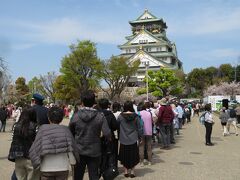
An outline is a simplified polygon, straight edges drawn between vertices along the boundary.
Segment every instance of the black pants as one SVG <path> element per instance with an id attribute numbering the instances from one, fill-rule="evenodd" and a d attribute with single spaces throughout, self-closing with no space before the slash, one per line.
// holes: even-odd
<path id="1" fill-rule="evenodd" d="M 174 130 L 174 128 L 173 121 L 170 126 L 170 143 L 175 143 Z"/>
<path id="2" fill-rule="evenodd" d="M 84 176 L 86 165 L 88 169 L 89 179 L 90 180 L 98 180 L 99 178 L 99 168 L 101 157 L 92 157 L 80 155 L 80 161 L 75 165 L 74 172 L 74 179 L 77 180 L 82 180 Z"/>
<path id="3" fill-rule="evenodd" d="M 207 144 L 211 143 L 211 139 L 212 129 L 212 125 L 214 124 L 206 122 L 205 123 L 206 133 L 205 137 L 206 141 L 206 145 Z"/>

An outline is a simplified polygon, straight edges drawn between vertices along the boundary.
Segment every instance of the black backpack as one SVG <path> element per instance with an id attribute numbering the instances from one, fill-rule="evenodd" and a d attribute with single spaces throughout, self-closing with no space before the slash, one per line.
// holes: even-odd
<path id="1" fill-rule="evenodd" d="M 229 112 L 230 119 L 231 118 L 236 118 L 236 111 L 234 109 L 230 109 Z"/>

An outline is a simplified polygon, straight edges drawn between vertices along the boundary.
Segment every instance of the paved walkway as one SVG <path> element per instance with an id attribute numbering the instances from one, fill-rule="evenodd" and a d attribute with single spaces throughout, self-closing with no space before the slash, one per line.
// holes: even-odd
<path id="1" fill-rule="evenodd" d="M 240 180 L 240 145 L 239 136 L 235 136 L 235 134 L 225 137 L 222 136 L 221 126 L 219 120 L 215 117 L 216 122 L 213 129 L 212 141 L 216 145 L 211 147 L 205 146 L 204 141 L 205 130 L 204 126 L 200 125 L 196 117 L 192 122 L 186 125 L 182 130 L 180 135 L 176 139 L 177 143 L 169 150 L 161 150 L 158 145 L 154 145 L 153 165 L 152 166 L 136 167 L 136 171 L 137 179 L 152 180 L 152 179 L 169 180 L 211 180 Z M 0 180 L 9 180 L 15 163 L 12 163 L 7 160 L 7 156 L 9 149 L 11 137 L 11 132 L 0 133 Z M 120 180 L 125 178 L 122 174 L 123 170 L 120 165 L 120 171 L 121 173 L 116 179 Z M 10 120 L 7 129 L 9 130 L 12 123 Z M 86 175 L 84 179 L 89 179 Z"/>

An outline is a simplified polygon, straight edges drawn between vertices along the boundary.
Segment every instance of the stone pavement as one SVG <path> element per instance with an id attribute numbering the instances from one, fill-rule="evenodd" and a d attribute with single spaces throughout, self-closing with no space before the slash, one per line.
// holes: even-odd
<path id="1" fill-rule="evenodd" d="M 223 137 L 220 123 L 218 118 L 214 117 L 216 122 L 213 128 L 212 140 L 215 145 L 211 147 L 209 146 L 205 146 L 204 141 L 205 130 L 204 126 L 200 125 L 197 118 L 195 117 L 192 122 L 184 126 L 176 140 L 176 144 L 169 150 L 161 150 L 157 144 L 154 145 L 153 165 L 141 167 L 138 165 L 136 168 L 136 179 L 153 180 L 151 179 L 170 180 L 240 180 L 240 145 L 239 136 L 235 136 L 235 134 L 225 137 Z M 0 180 L 9 180 L 14 167 L 14 163 L 8 161 L 7 156 L 11 140 L 11 132 L 0 133 Z M 123 175 L 123 169 L 120 164 L 120 174 L 116 179 L 120 180 L 125 178 Z M 9 130 L 12 123 L 12 121 L 8 121 L 7 131 Z M 84 179 L 88 179 L 87 174 Z M 68 123 L 66 120 L 64 124 Z"/>

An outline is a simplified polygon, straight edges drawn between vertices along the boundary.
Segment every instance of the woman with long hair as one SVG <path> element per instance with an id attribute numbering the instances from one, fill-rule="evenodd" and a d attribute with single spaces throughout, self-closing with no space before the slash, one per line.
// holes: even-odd
<path id="1" fill-rule="evenodd" d="M 124 167 L 124 176 L 134 178 L 135 176 L 134 168 L 139 162 L 139 150 L 138 143 L 141 143 L 142 135 L 143 135 L 141 129 L 140 124 L 140 120 L 139 116 L 135 113 L 133 106 L 133 103 L 130 101 L 126 101 L 123 107 L 123 111 L 119 116 L 117 120 L 119 124 L 120 133 L 119 138 L 120 144 L 119 155 L 119 159 L 121 163 Z M 129 173 L 130 170 L 130 175 Z"/>
<path id="2" fill-rule="evenodd" d="M 39 178 L 39 171 L 33 169 L 32 163 L 31 162 L 29 158 L 29 150 L 35 138 L 37 130 L 37 121 L 36 112 L 33 108 L 29 107 L 25 107 L 27 108 L 24 108 L 20 116 L 19 120 L 16 124 L 14 128 L 13 138 L 10 149 L 8 159 L 13 162 L 15 162 L 15 169 L 16 175 L 18 180 L 38 180 Z"/>

